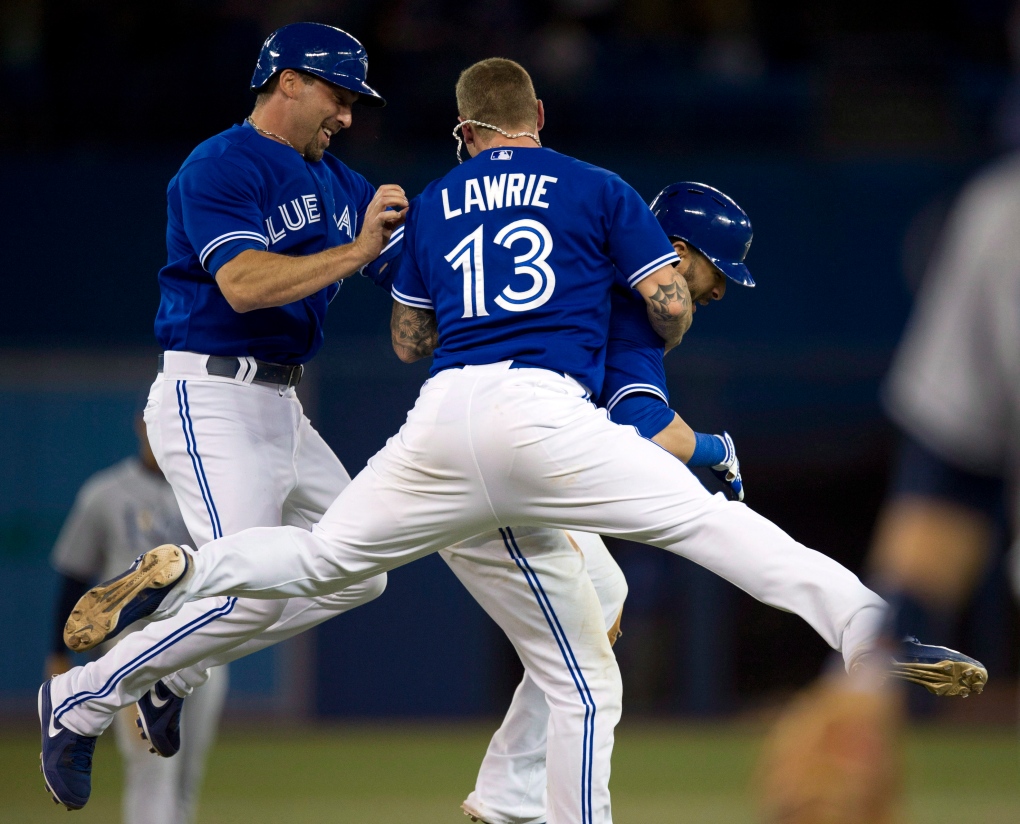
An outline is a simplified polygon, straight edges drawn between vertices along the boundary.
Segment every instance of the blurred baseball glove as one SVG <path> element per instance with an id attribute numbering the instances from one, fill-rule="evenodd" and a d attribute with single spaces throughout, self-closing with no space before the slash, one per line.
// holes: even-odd
<path id="1" fill-rule="evenodd" d="M 903 821 L 900 806 L 902 775 L 902 701 L 899 690 L 879 685 L 868 691 L 853 690 L 847 677 L 826 677 L 797 696 L 779 720 L 766 741 L 756 775 L 756 790 L 760 820 L 766 824 L 898 824 Z"/>

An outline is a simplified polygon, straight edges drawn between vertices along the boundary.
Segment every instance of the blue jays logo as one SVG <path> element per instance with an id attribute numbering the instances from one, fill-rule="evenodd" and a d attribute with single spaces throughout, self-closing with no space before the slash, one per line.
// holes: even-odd
<path id="1" fill-rule="evenodd" d="M 490 160 L 511 160 L 513 152 L 507 149 L 499 149 L 493 151 L 490 156 Z"/>

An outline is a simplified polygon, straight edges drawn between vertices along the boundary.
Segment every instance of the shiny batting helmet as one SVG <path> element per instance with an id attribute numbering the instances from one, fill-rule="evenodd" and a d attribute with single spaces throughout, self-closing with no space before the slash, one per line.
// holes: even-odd
<path id="1" fill-rule="evenodd" d="M 385 100 L 366 83 L 368 64 L 367 53 L 359 41 L 343 30 L 320 23 L 294 23 L 278 29 L 265 40 L 251 82 L 251 90 L 260 91 L 278 71 L 289 68 L 314 75 L 329 83 L 359 94 L 359 102 L 368 106 L 385 106 Z"/>
<path id="2" fill-rule="evenodd" d="M 727 277 L 745 286 L 753 287 L 755 282 L 744 263 L 753 235 L 751 223 L 745 211 L 729 197 L 713 187 L 694 182 L 678 182 L 665 187 L 654 199 L 650 208 L 668 237 L 680 239 L 694 247 Z"/>

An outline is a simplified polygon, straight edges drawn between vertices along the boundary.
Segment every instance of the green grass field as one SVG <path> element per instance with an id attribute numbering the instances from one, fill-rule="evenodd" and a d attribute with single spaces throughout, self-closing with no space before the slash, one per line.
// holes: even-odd
<path id="1" fill-rule="evenodd" d="M 212 756 L 198 824 L 304 824 L 370 822 L 390 824 L 457 824 L 465 820 L 457 807 L 469 789 L 492 727 L 483 724 L 400 726 L 339 726 L 320 731 L 273 729 L 256 733 L 253 726 L 234 726 L 223 735 Z M 686 824 L 751 824 L 753 818 L 746 788 L 761 739 L 758 728 L 722 724 L 694 725 L 665 721 L 623 723 L 618 731 L 612 785 L 616 823 L 679 822 Z M 909 808 L 912 821 L 925 824 L 1017 824 L 1020 820 L 1020 749 L 1015 731 L 940 727 L 912 732 L 909 747 Z M 28 730 L 0 737 L 0 823 L 27 824 L 70 820 L 72 824 L 119 823 L 120 762 L 111 736 L 103 737 L 97 750 L 93 797 L 87 808 L 71 817 L 49 800 L 37 770 L 38 739 Z"/>

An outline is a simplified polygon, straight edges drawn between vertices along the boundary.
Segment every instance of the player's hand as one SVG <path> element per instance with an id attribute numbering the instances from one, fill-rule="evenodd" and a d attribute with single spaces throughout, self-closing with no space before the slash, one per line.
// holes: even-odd
<path id="1" fill-rule="evenodd" d="M 827 677 L 799 695 L 786 709 L 765 743 L 757 770 L 756 795 L 762 824 L 893 824 L 900 821 L 901 776 L 902 772 L 901 697 L 898 691 L 885 688 L 869 690 L 853 689 L 848 679 Z"/>
<path id="2" fill-rule="evenodd" d="M 400 186 L 393 184 L 385 184 L 378 188 L 366 211 L 359 234 L 355 241 L 369 263 L 376 259 L 388 243 L 393 231 L 404 222 L 409 204 L 405 192 Z"/>
<path id="3" fill-rule="evenodd" d="M 744 491 L 739 463 L 732 438 L 725 430 L 722 435 L 714 436 L 723 441 L 727 453 L 723 461 L 711 467 L 713 473 L 727 488 L 727 492 L 730 498 L 737 501 L 744 501 Z"/>
<path id="4" fill-rule="evenodd" d="M 45 663 L 44 677 L 48 679 L 56 675 L 63 674 L 72 668 L 72 662 L 69 654 L 57 652 L 48 654 Z"/>

